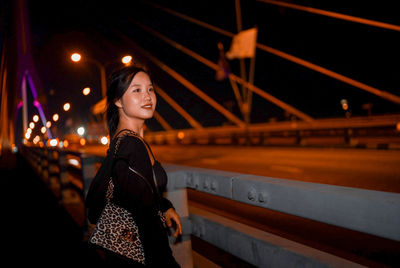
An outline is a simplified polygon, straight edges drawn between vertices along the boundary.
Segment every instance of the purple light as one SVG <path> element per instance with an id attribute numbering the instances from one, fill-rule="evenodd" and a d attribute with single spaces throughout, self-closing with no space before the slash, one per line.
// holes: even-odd
<path id="1" fill-rule="evenodd" d="M 20 101 L 17 106 L 17 111 L 22 107 L 23 103 L 24 102 Z"/>
<path id="2" fill-rule="evenodd" d="M 32 78 L 27 70 L 25 74 L 25 77 L 28 81 L 32 94 L 35 100 L 34 99 L 33 105 L 38 109 L 40 117 L 42 121 L 42 123 L 45 127 L 47 120 L 46 122 L 46 118 L 40 103 L 37 99 L 37 92 L 32 79 Z M 52 135 L 50 129 L 47 128 L 47 134 L 50 139 L 52 139 Z M 17 105 L 21 105 L 22 107 L 22 101 Z M 19 107 L 20 109 L 20 106 Z"/>
<path id="3" fill-rule="evenodd" d="M 26 75 L 29 85 L 31 89 L 32 94 L 35 100 L 37 99 L 37 92 L 33 82 L 32 78 L 29 73 L 30 72 L 26 71 Z M 40 107 L 40 104 L 39 105 Z"/>

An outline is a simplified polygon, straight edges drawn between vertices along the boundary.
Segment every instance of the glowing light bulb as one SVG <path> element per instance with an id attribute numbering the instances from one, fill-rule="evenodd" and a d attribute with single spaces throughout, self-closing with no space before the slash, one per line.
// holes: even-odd
<path id="1" fill-rule="evenodd" d="M 125 55 L 122 59 L 122 62 L 127 65 L 129 65 L 131 63 L 132 59 L 133 58 L 129 55 L 126 56 Z"/>
<path id="2" fill-rule="evenodd" d="M 84 95 L 88 95 L 90 93 L 91 89 L 89 87 L 85 87 L 87 88 L 84 88 L 82 92 L 83 92 Z"/>
<path id="3" fill-rule="evenodd" d="M 63 107 L 64 110 L 66 111 L 70 110 L 70 103 L 65 103 Z"/>
<path id="4" fill-rule="evenodd" d="M 77 133 L 81 136 L 84 135 L 85 131 L 84 127 L 80 127 L 77 129 Z"/>
<path id="5" fill-rule="evenodd" d="M 73 53 L 71 56 L 71 60 L 75 62 L 79 62 L 81 59 L 81 55 L 78 53 Z"/>

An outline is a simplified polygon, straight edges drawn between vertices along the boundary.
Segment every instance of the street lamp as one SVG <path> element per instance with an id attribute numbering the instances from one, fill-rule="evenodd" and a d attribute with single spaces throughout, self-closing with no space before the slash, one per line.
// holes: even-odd
<path id="1" fill-rule="evenodd" d="M 130 65 L 132 60 L 132 56 L 128 55 L 124 56 L 122 59 L 122 63 L 124 63 L 126 65 Z"/>
<path id="2" fill-rule="evenodd" d="M 103 98 L 106 97 L 106 67 L 110 62 L 103 64 L 96 60 L 88 57 L 84 58 L 89 62 L 93 63 L 95 65 L 99 68 L 101 80 L 101 84 L 102 96 Z M 126 55 L 120 60 L 126 65 L 130 65 L 132 60 L 132 56 L 128 55 Z M 78 53 L 73 53 L 71 56 L 71 60 L 75 62 L 79 62 L 83 57 Z"/>
<path id="3" fill-rule="evenodd" d="M 85 131 L 84 127 L 80 127 L 77 129 L 77 133 L 81 136 L 83 136 L 85 132 Z"/>
<path id="4" fill-rule="evenodd" d="M 68 111 L 70 108 L 70 103 L 65 103 L 63 107 L 64 111 Z"/>
<path id="5" fill-rule="evenodd" d="M 106 95 L 106 73 L 105 66 L 98 61 L 94 59 L 90 58 L 87 57 L 86 60 L 94 64 L 98 67 L 100 71 L 101 81 L 102 97 L 104 98 Z M 79 62 L 82 58 L 80 54 L 78 53 L 73 53 L 71 56 L 72 61 L 77 62 Z"/>
<path id="6" fill-rule="evenodd" d="M 81 55 L 78 53 L 73 53 L 71 56 L 71 60 L 75 62 L 79 62 L 81 59 Z"/>
<path id="7" fill-rule="evenodd" d="M 86 95 L 85 96 L 89 94 L 91 90 L 89 87 L 85 87 L 87 88 L 84 88 L 82 92 L 84 94 L 82 95 Z"/>

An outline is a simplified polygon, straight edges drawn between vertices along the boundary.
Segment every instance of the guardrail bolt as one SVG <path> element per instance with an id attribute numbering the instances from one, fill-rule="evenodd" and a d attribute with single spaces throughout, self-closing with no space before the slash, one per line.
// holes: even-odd
<path id="1" fill-rule="evenodd" d="M 211 185 L 211 189 L 212 191 L 216 191 L 217 189 L 218 184 L 217 181 L 212 181 Z"/>
<path id="2" fill-rule="evenodd" d="M 189 173 L 187 182 L 188 186 L 192 186 L 193 184 L 193 177 L 191 173 L 190 175 Z"/>
<path id="3" fill-rule="evenodd" d="M 210 184 L 209 180 L 205 180 L 203 184 L 203 188 L 207 190 L 210 188 Z"/>
<path id="4" fill-rule="evenodd" d="M 263 193 L 259 193 L 258 197 L 258 201 L 261 203 L 267 203 L 268 196 L 267 194 L 262 192 Z"/>
<path id="5" fill-rule="evenodd" d="M 248 192 L 248 199 L 251 201 L 255 201 L 257 195 L 256 194 L 256 190 L 254 188 L 250 188 L 250 190 Z"/>

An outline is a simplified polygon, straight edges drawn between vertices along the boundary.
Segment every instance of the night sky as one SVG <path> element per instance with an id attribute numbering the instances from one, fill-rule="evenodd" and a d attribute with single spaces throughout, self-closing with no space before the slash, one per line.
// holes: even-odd
<path id="1" fill-rule="evenodd" d="M 236 115 L 241 117 L 233 92 L 228 81 L 215 81 L 215 71 L 200 63 L 143 30 L 134 23 L 137 21 L 154 29 L 215 63 L 219 60 L 217 43 L 222 42 L 228 51 L 232 39 L 171 15 L 139 1 L 71 1 L 28 1 L 30 13 L 32 51 L 43 89 L 47 96 L 48 113 L 61 112 L 61 104 L 66 101 L 71 102 L 72 108 L 66 117 L 70 117 L 75 122 L 91 120 L 89 108 L 101 99 L 100 76 L 96 66 L 82 62 L 77 64 L 70 61 L 71 52 L 77 52 L 107 64 L 107 74 L 120 67 L 119 59 L 126 54 L 131 54 L 136 62 L 147 64 L 153 75 L 153 80 L 188 112 L 204 126 L 219 126 L 227 123 L 227 119 L 156 66 L 149 63 L 127 42 L 119 37 L 116 32 L 123 34 L 144 48 L 183 76 Z M 241 0 L 243 29 L 257 26 L 259 30 L 258 42 L 321 66 L 381 90 L 400 95 L 400 37 L 400 32 L 373 27 L 280 7 L 256 1 Z M 368 115 L 362 104 L 373 103 L 372 114 L 400 113 L 400 106 L 344 83 L 258 49 L 256 57 L 255 85 L 314 118 L 345 117 L 340 101 L 347 98 L 353 116 Z M 235 0 L 213 1 L 173 1 L 151 1 L 236 34 Z M 290 2 L 378 21 L 400 25 L 399 17 L 393 5 L 381 1 L 368 5 L 362 2 L 338 6 L 336 1 L 294 1 Z M 290 117 L 281 109 L 254 94 L 251 123 L 285 120 Z M 173 128 L 190 128 L 189 124 L 181 117 L 163 100 L 158 98 L 158 111 Z M 233 73 L 239 75 L 239 60 L 231 60 L 230 66 Z M 149 129 L 157 131 L 163 129 L 154 119 L 148 122 Z M 86 98 L 80 93 L 85 86 L 92 87 L 92 93 Z"/>

